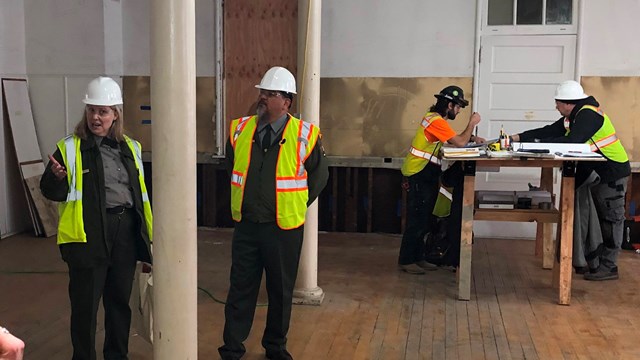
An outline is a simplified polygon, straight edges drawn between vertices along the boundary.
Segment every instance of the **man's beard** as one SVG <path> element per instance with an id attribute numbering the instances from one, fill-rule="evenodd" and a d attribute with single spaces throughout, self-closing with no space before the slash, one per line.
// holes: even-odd
<path id="1" fill-rule="evenodd" d="M 266 112 L 266 105 L 264 104 L 259 103 L 256 108 L 256 114 L 258 118 L 258 120 L 262 120 L 265 118 Z"/>
<path id="2" fill-rule="evenodd" d="M 456 113 L 452 110 L 447 110 L 447 119 L 452 120 L 454 120 L 456 117 Z"/>

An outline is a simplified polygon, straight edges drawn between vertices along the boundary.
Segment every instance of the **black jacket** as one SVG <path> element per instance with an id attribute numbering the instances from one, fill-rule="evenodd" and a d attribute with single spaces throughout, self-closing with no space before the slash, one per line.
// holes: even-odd
<path id="1" fill-rule="evenodd" d="M 537 139 L 542 142 L 555 143 L 586 143 L 602 126 L 604 122 L 604 117 L 593 111 L 588 110 L 578 111 L 585 105 L 591 105 L 599 108 L 599 104 L 593 96 L 587 98 L 578 102 L 569 117 L 570 134 L 565 137 L 564 117 L 549 125 L 540 128 L 527 131 L 520 134 L 520 140 L 524 142 L 532 142 Z M 583 180 L 587 178 L 592 171 L 596 171 L 601 179 L 601 183 L 608 183 L 630 175 L 631 171 L 629 162 L 620 163 L 609 159 L 605 162 L 579 162 L 577 168 L 576 183 L 581 184 Z M 598 153 L 602 154 L 599 150 Z"/>
<path id="2" fill-rule="evenodd" d="M 94 139 L 90 136 L 89 140 L 81 140 L 80 149 L 82 154 L 83 180 L 82 198 L 84 229 L 87 236 L 87 243 L 70 243 L 59 245 L 63 260 L 71 266 L 78 267 L 89 267 L 108 263 L 110 257 L 107 245 L 106 212 L 104 174 L 101 153 Z M 151 255 L 149 238 L 144 217 L 142 194 L 134 157 L 126 142 L 126 140 L 119 143 L 121 154 L 121 159 L 128 174 L 140 231 L 137 259 L 151 264 Z M 49 162 L 41 179 L 40 186 L 43 195 L 50 200 L 61 202 L 66 200 L 68 189 L 67 179 L 58 180 L 51 170 L 52 163 Z M 66 167 L 58 148 L 53 156 L 61 165 Z"/>
<path id="3" fill-rule="evenodd" d="M 282 132 L 274 139 L 273 144 L 265 154 L 258 145 L 260 142 L 257 130 L 254 136 L 254 144 L 251 151 L 251 160 L 247 174 L 242 207 L 242 218 L 254 222 L 271 222 L 276 221 L 276 209 L 275 174 Z M 315 200 L 326 185 L 328 178 L 328 166 L 325 154 L 320 139 L 319 139 L 304 163 L 307 173 L 308 197 L 307 207 Z M 233 170 L 234 158 L 234 151 L 229 139 L 226 145 L 226 165 L 229 176 Z"/>

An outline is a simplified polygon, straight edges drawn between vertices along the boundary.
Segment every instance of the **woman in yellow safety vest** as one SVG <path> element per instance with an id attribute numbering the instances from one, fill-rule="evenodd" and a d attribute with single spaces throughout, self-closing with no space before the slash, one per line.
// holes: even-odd
<path id="1" fill-rule="evenodd" d="M 119 86 L 112 78 L 100 77 L 90 81 L 83 101 L 86 105 L 83 118 L 77 125 L 73 134 L 61 139 L 42 176 L 40 186 L 44 196 L 59 203 L 59 220 L 57 240 L 62 256 L 69 269 L 69 293 L 71 305 L 71 337 L 73 348 L 73 359 L 96 359 L 95 336 L 98 305 L 102 297 L 105 311 L 105 339 L 103 352 L 106 359 L 127 358 L 131 311 L 129 307 L 129 300 L 137 261 L 151 264 L 152 217 L 149 199 L 145 184 L 140 144 L 123 134 L 122 94 Z"/>

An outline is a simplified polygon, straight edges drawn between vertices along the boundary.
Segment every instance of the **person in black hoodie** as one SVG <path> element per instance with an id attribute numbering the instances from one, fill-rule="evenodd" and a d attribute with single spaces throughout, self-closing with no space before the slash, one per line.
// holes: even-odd
<path id="1" fill-rule="evenodd" d="M 600 108 L 599 102 L 592 96 L 586 95 L 582 87 L 578 82 L 570 80 L 562 83 L 557 88 L 555 97 L 556 107 L 562 117 L 552 124 L 511 136 L 512 141 L 559 143 L 588 143 L 592 150 L 606 158 L 607 162 L 579 162 L 576 169 L 576 187 L 581 184 L 595 172 L 600 179 L 599 183 L 591 188 L 591 193 L 598 215 L 603 240 L 603 244 L 590 256 L 598 258 L 598 267 L 584 274 L 585 280 L 611 280 L 618 279 L 617 257 L 622 243 L 625 212 L 625 197 L 628 177 L 631 173 L 629 160 L 626 152 L 615 132 L 615 128 L 609 118 Z"/>

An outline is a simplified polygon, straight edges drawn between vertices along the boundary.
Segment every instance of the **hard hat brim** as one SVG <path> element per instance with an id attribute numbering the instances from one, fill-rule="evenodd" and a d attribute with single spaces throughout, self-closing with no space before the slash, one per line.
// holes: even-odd
<path id="1" fill-rule="evenodd" d="M 571 101 L 581 100 L 585 99 L 589 97 L 590 96 L 586 94 L 582 94 L 582 95 L 578 97 L 574 97 L 570 98 L 559 96 L 554 97 L 555 100 L 559 100 L 560 101 L 564 100 Z"/>
<path id="2" fill-rule="evenodd" d="M 102 106 L 110 106 L 123 105 L 123 102 L 108 102 L 90 99 L 83 99 L 82 102 L 87 105 Z"/>
<path id="3" fill-rule="evenodd" d="M 445 94 L 435 94 L 434 96 L 439 99 L 441 98 L 444 99 L 448 100 L 457 104 L 464 108 L 469 105 L 469 101 L 465 100 L 466 99 L 455 98 Z"/>
<path id="4" fill-rule="evenodd" d="M 262 85 L 256 85 L 253 87 L 264 90 L 276 91 L 280 91 L 289 93 L 293 94 L 297 94 L 297 92 L 293 91 L 294 92 L 289 91 L 285 91 L 271 88 L 260 86 Z"/>

